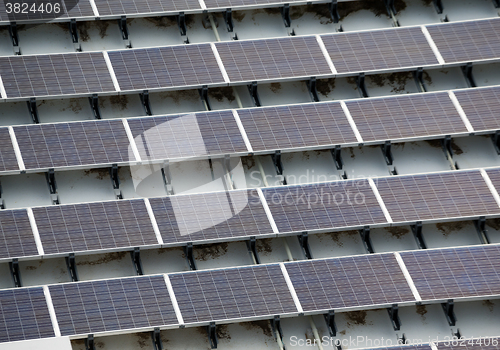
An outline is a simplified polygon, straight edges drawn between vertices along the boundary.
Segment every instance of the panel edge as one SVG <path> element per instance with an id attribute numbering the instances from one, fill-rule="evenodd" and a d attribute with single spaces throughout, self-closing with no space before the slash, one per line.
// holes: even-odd
<path id="1" fill-rule="evenodd" d="M 42 242 L 39 233 L 38 229 L 32 208 L 27 208 L 26 210 L 32 231 L 39 255 L 42 256 L 44 255 L 44 251 Z"/>
<path id="2" fill-rule="evenodd" d="M 406 266 L 399 252 L 395 252 L 394 255 L 401 270 L 413 294 L 416 300 L 420 302 L 422 299 L 420 295 Z"/>
<path id="3" fill-rule="evenodd" d="M 376 198 L 378 203 L 381 208 L 388 223 L 393 223 L 393 221 L 387 208 L 372 178 L 368 178 L 368 181 L 373 192 Z"/>
<path id="4" fill-rule="evenodd" d="M 441 54 L 437 46 L 432 38 L 426 26 L 422 25 L 421 27 L 420 25 L 421 30 L 425 37 L 436 58 L 441 65 L 445 65 L 446 63 Z"/>
<path id="5" fill-rule="evenodd" d="M 19 145 L 17 141 L 17 136 L 16 138 L 15 132 L 12 126 L 8 126 L 8 129 L 12 144 L 16 158 L 18 165 L 19 168 L 21 172 L 25 171 L 26 169 L 23 159 L 21 151 Z"/>
<path id="6" fill-rule="evenodd" d="M 303 314 L 304 312 L 297 294 L 294 287 L 287 270 L 283 262 L 282 261 L 279 265 L 281 269 L 284 278 L 289 289 L 289 291 L 291 295 L 299 314 Z"/>
<path id="7" fill-rule="evenodd" d="M 59 327 L 55 310 L 52 300 L 49 288 L 47 285 L 43 285 L 43 290 L 47 305 L 50 317 L 54 332 L 56 337 L 61 337 L 61 332 Z"/>
<path id="8" fill-rule="evenodd" d="M 178 322 L 181 327 L 184 325 L 184 321 L 177 300 L 170 280 L 168 274 L 164 274 L 164 280 L 171 300 Z"/>
<path id="9" fill-rule="evenodd" d="M 279 231 L 273 217 L 267 202 L 261 188 L 257 188 L 256 190 L 257 190 L 260 200 L 264 208 L 265 212 L 273 231 L 273 233 L 278 234 L 279 234 Z"/>

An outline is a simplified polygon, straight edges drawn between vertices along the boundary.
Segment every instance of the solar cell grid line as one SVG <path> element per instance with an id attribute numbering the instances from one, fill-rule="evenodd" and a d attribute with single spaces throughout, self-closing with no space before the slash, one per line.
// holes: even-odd
<path id="1" fill-rule="evenodd" d="M 171 0 L 167 1 L 153 0 L 94 0 L 100 15 L 105 16 L 132 15 L 158 13 L 163 15 L 168 13 L 177 14 L 180 12 L 194 11 L 201 12 L 202 9 L 198 0 Z"/>
<path id="2" fill-rule="evenodd" d="M 479 88 L 456 90 L 453 92 L 455 95 L 475 131 L 481 131 L 496 130 L 500 129 L 500 120 L 498 116 L 500 113 L 500 86 L 494 86 L 496 87 Z"/>
<path id="3" fill-rule="evenodd" d="M 133 159 L 133 154 L 129 150 L 129 141 L 121 120 L 96 120 L 96 121 L 27 125 L 13 127 L 25 165 L 27 169 L 42 169 L 73 166 L 107 164 L 129 162 Z"/>
<path id="4" fill-rule="evenodd" d="M 132 49 L 116 51 L 108 51 L 110 60 L 122 91 L 180 87 L 225 84 L 221 71 L 211 48 L 210 44 L 194 44 L 188 45 L 141 49 Z"/>
<path id="5" fill-rule="evenodd" d="M 443 341 L 435 343 L 438 350 L 460 350 L 458 349 L 467 350 L 497 350 L 500 343 L 500 337 L 481 337 L 479 338 L 468 338 L 464 340 L 450 341 Z"/>
<path id="6" fill-rule="evenodd" d="M 380 194 L 394 222 L 410 222 L 451 218 L 464 218 L 500 214 L 500 209 L 479 171 L 469 171 L 397 176 L 386 178 L 380 178 L 374 179 Z"/>
<path id="7" fill-rule="evenodd" d="M 318 76 L 323 75 L 332 75 L 332 72 L 314 36 L 306 36 L 302 37 L 295 36 L 283 38 L 252 40 L 242 40 L 227 42 L 219 42 L 215 44 L 231 82 L 247 82 L 267 80 Z"/>
<path id="8" fill-rule="evenodd" d="M 284 150 L 285 149 L 322 146 L 326 147 L 341 144 L 355 144 L 357 140 L 339 102 L 321 103 L 245 109 L 239 109 L 238 114 L 254 151 Z"/>
<path id="9" fill-rule="evenodd" d="M 372 141 L 392 140 L 453 134 L 468 133 L 466 126 L 447 93 L 429 93 L 347 101 L 345 103 L 362 137 L 365 142 Z"/>
<path id="10" fill-rule="evenodd" d="M 360 72 L 377 71 L 404 68 L 430 66 L 436 66 L 440 64 L 428 43 L 424 35 L 419 27 L 409 27 L 407 28 L 395 28 L 391 29 L 367 31 L 354 33 L 341 33 L 321 35 L 321 37 L 339 74 Z"/>
<path id="11" fill-rule="evenodd" d="M 145 204 L 141 198 L 132 200 L 127 200 L 66 205 L 32 208 L 45 254 L 55 254 L 106 249 L 135 247 L 149 245 L 159 245 Z"/>
<path id="12" fill-rule="evenodd" d="M 0 210 L 0 259 L 9 259 L 27 256 L 34 256 L 38 255 L 38 251 L 30 224 L 26 209 L 6 210 Z"/>
<path id="13" fill-rule="evenodd" d="M 60 4 L 59 12 L 55 13 L 55 8 L 47 6 L 47 2 L 39 0 L 29 1 L 30 8 L 25 12 L 16 13 L 12 12 L 9 14 L 7 13 L 6 2 L 0 2 L 0 22 L 18 22 L 22 23 L 29 22 L 42 22 L 43 20 L 60 21 L 64 19 L 69 22 L 70 18 L 75 18 L 95 17 L 89 0 L 67 0 L 56 3 Z M 43 11 L 30 11 L 31 7 L 34 4 L 38 10 L 42 4 Z M 56 5 L 55 1 L 52 5 Z"/>
<path id="14" fill-rule="evenodd" d="M 7 57 L 0 57 L 0 69 L 8 98 L 16 98 L 39 97 L 59 95 L 87 95 L 102 92 L 114 92 L 115 89 L 105 61 L 102 52 L 75 53 L 44 55 L 27 55 Z"/>
<path id="15" fill-rule="evenodd" d="M 155 217 L 164 243 L 169 244 L 216 240 L 225 240 L 253 236 L 275 236 L 257 191 L 258 190 L 240 190 L 187 195 L 181 195 L 149 199 Z"/>
<path id="16" fill-rule="evenodd" d="M 500 40 L 500 19 L 493 19 L 479 20 L 448 23 L 436 25 L 427 25 L 426 27 L 439 50 L 446 63 L 457 63 L 461 62 L 465 63 L 473 61 L 496 59 L 497 61 L 500 57 L 500 48 L 497 44 Z"/>
<path id="17" fill-rule="evenodd" d="M 4 140 L 0 144 L 0 172 L 7 171 L 20 170 L 15 151 L 11 138 L 9 131 L 9 128 L 5 127 L 0 127 L 0 140 Z"/>
<path id="18" fill-rule="evenodd" d="M 477 246 L 402 252 L 401 256 L 423 300 L 441 300 L 471 297 L 484 297 L 500 295 L 500 246 L 496 245 Z"/>
<path id="19" fill-rule="evenodd" d="M 231 110 L 217 111 L 153 117 L 128 119 L 128 123 L 142 160 L 162 160 L 201 157 L 240 153 L 249 153 L 245 142 Z"/>
<path id="20" fill-rule="evenodd" d="M 62 336 L 129 330 L 137 328 L 150 328 L 164 326 L 177 326 L 177 318 L 171 302 L 164 278 L 161 274 L 157 276 L 146 276 L 85 282 L 51 285 L 49 289 Z"/>
<path id="21" fill-rule="evenodd" d="M 266 188 L 262 190 L 273 217 L 280 233 L 321 230 L 345 227 L 358 227 L 362 226 L 387 223 L 385 216 L 367 180 L 363 179 L 311 184 L 287 186 L 272 188 Z"/>
<path id="22" fill-rule="evenodd" d="M 55 336 L 42 286 L 32 288 L 21 288 L 0 290 L 0 313 L 2 316 L 0 319 L 0 343 L 43 338 L 54 337 Z"/>
<path id="23" fill-rule="evenodd" d="M 488 170 L 480 169 L 481 173 L 489 188 L 493 196 L 499 205 L 500 207 L 500 198 L 499 194 L 500 188 L 500 169 L 486 169 Z"/>
<path id="24" fill-rule="evenodd" d="M 393 254 L 387 253 L 385 254 L 370 254 L 370 255 L 305 261 L 288 263 L 284 263 L 301 304 L 305 312 L 312 311 L 343 309 L 362 306 L 366 307 L 415 301 L 413 294 Z"/>
<path id="25" fill-rule="evenodd" d="M 279 265 L 275 264 L 242 267 L 168 274 L 181 311 L 185 324 L 217 321 L 271 317 L 275 315 L 298 313 L 297 309 Z"/>

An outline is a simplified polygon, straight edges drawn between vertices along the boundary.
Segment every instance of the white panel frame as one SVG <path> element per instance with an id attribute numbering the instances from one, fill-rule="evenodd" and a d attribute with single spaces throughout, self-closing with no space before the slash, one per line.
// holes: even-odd
<path id="1" fill-rule="evenodd" d="M 102 51 L 103 56 L 105 61 L 110 75 L 115 89 L 118 92 L 122 91 L 121 90 L 117 79 L 115 74 L 114 69 L 111 62 L 107 51 Z"/>
<path id="2" fill-rule="evenodd" d="M 261 188 L 257 188 L 256 190 L 257 190 L 260 200 L 264 208 L 266 214 L 274 233 L 279 235 L 279 231 L 273 217 L 267 202 Z"/>
<path id="3" fill-rule="evenodd" d="M 399 252 L 395 252 L 394 255 L 397 261 L 399 266 L 402 271 L 405 278 L 415 298 L 418 302 L 419 302 L 423 301 L 417 289 L 409 272 Z"/>
<path id="4" fill-rule="evenodd" d="M 27 208 L 27 213 L 32 231 L 33 233 L 39 256 L 41 256 L 45 255 L 44 253 L 43 244 L 42 244 L 38 229 L 32 208 Z"/>
<path id="5" fill-rule="evenodd" d="M 393 223 L 393 221 L 387 208 L 386 207 L 384 202 L 372 178 L 368 178 L 368 181 L 371 188 L 381 208 L 388 223 Z"/>
<path id="6" fill-rule="evenodd" d="M 53 304 L 50 293 L 49 287 L 47 285 L 43 285 L 43 290 L 46 301 L 47 304 L 50 317 L 54 331 L 56 337 L 61 337 L 61 334 L 57 319 L 56 313 Z"/>
<path id="7" fill-rule="evenodd" d="M 153 211 L 150 202 L 148 198 L 144 198 L 144 202 L 148 213 L 156 236 L 159 244 L 162 245 L 164 244 L 158 225 Z"/>
<path id="8" fill-rule="evenodd" d="M 23 172 L 26 170 L 22 155 L 20 149 L 15 132 L 12 126 L 9 126 L 8 129 L 11 140 L 14 150 L 20 171 Z"/>
<path id="9" fill-rule="evenodd" d="M 364 141 L 361 135 L 347 106 L 344 100 L 340 101 L 341 107 L 353 131 L 355 135 L 357 140 L 360 144 L 364 143 Z"/>
<path id="10" fill-rule="evenodd" d="M 1 74 L 0 76 L 0 90 L 1 98 L 3 99 L 7 99 L 8 97 L 4 86 L 3 81 L 1 77 Z"/>
<path id="11" fill-rule="evenodd" d="M 500 208 L 500 196 L 487 173 L 484 169 L 480 169 L 480 172 L 482 176 L 492 195 L 497 203 L 497 204 Z"/>
<path id="12" fill-rule="evenodd" d="M 215 43 L 210 43 L 210 45 L 218 65 L 223 77 L 224 81 L 228 84 L 231 82 L 228 75 L 222 60 L 220 56 L 216 46 Z"/>
<path id="13" fill-rule="evenodd" d="M 422 25 L 420 27 L 428 43 L 435 55 L 437 60 L 438 60 L 439 64 L 443 65 L 447 64 L 443 58 L 437 46 L 433 40 L 426 26 Z"/>
<path id="14" fill-rule="evenodd" d="M 448 94 L 456 109 L 465 125 L 467 129 L 470 133 L 474 133 L 475 131 L 466 114 L 453 91 L 448 91 Z"/>
<path id="15" fill-rule="evenodd" d="M 122 122 L 128 138 L 130 146 L 134 155 L 136 162 L 141 162 L 142 160 L 139 152 L 129 125 L 127 119 L 123 118 L 122 117 Z"/>
<path id="16" fill-rule="evenodd" d="M 163 274 L 164 278 L 167 289 L 177 318 L 178 322 L 181 327 L 183 327 L 184 323 L 184 322 L 176 297 L 168 274 Z"/>
<path id="17" fill-rule="evenodd" d="M 327 50 L 325 45 L 320 35 L 315 35 L 316 39 L 321 50 L 331 70 L 332 74 L 337 75 L 338 73 L 334 65 L 330 55 Z"/>
<path id="18" fill-rule="evenodd" d="M 240 132 L 242 136 L 246 146 L 249 153 L 253 153 L 253 149 L 249 139 L 240 118 L 238 113 L 237 111 L 233 109 L 232 112 L 239 129 Z"/>
<path id="19" fill-rule="evenodd" d="M 304 312 L 299 299 L 295 290 L 292 282 L 290 278 L 287 270 L 286 267 L 283 262 L 279 263 L 279 264 L 287 285 L 291 294 L 292 298 L 299 313 L 299 314 L 303 314 Z"/>

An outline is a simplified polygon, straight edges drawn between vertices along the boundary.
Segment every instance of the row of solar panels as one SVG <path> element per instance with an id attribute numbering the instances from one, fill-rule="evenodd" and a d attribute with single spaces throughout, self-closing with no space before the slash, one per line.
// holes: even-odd
<path id="1" fill-rule="evenodd" d="M 152 0 L 66 0 L 56 3 L 60 4 L 60 8 L 53 10 L 53 8 L 43 11 L 31 11 L 29 6 L 25 11 L 21 8 L 18 13 L 8 12 L 5 3 L 0 3 L 0 25 L 12 22 L 31 23 L 46 21 L 69 21 L 69 19 L 84 20 L 100 19 L 105 20 L 122 16 L 135 17 L 178 15 L 182 12 L 187 13 L 195 13 L 223 11 L 229 8 L 236 10 L 253 9 L 259 9 L 265 7 L 279 7 L 285 4 L 294 5 L 303 5 L 313 3 L 328 3 L 328 0 L 172 0 L 166 1 Z M 42 1 L 34 1 L 29 4 L 35 3 L 37 10 Z M 338 2 L 353 1 L 355 0 L 338 0 Z"/>
<path id="2" fill-rule="evenodd" d="M 73 253 L 86 253 L 122 250 L 136 247 L 149 248 L 179 246 L 192 242 L 198 244 L 225 241 L 244 240 L 253 236 L 258 238 L 275 237 L 285 234 L 309 232 L 313 233 L 338 231 L 369 226 L 388 226 L 396 224 L 413 224 L 418 221 L 429 223 L 439 221 L 476 219 L 482 216 L 491 218 L 500 216 L 500 168 L 415 175 L 397 176 L 269 188 L 170 196 L 166 197 L 75 204 L 0 211 L 0 260 L 8 260 L 13 258 L 36 259 Z"/>
<path id="3" fill-rule="evenodd" d="M 448 135 L 459 136 L 474 133 L 494 133 L 500 129 L 500 86 L 494 87 L 466 89 L 452 91 L 333 102 L 326 102 L 246 109 L 194 113 L 190 114 L 152 117 L 18 126 L 0 128 L 0 137 L 5 141 L 0 146 L 0 172 L 15 173 L 22 171 L 45 171 L 51 168 L 68 169 L 116 164 L 136 164 L 142 162 L 159 162 L 222 157 L 228 155 L 264 154 L 276 151 L 294 151 L 332 148 L 336 146 L 348 147 L 368 143 L 400 142 L 441 137 Z"/>
<path id="4" fill-rule="evenodd" d="M 154 327 L 170 328 L 205 325 L 210 322 L 225 323 L 271 318 L 276 315 L 289 316 L 361 309 L 372 309 L 390 306 L 394 304 L 405 305 L 449 300 L 498 298 L 500 294 L 500 245 L 491 245 L 389 253 L 221 269 L 61 284 L 40 287 L 11 289 L 0 291 L 0 342 L 59 336 L 84 337 L 88 334 L 112 334 L 150 330 Z"/>
<path id="5" fill-rule="evenodd" d="M 500 60 L 500 18 L 494 19 L 411 27 L 309 36 L 299 36 L 271 39 L 236 41 L 116 51 L 0 57 L 0 90 L 2 98 L 7 100 L 26 99 L 31 97 L 50 98 L 61 96 L 81 96 L 93 94 L 114 94 L 121 92 L 194 88 L 205 86 L 213 87 L 242 83 L 307 79 L 311 77 L 328 77 L 357 74 L 363 72 L 377 73 L 391 71 L 416 69 L 420 67 L 431 68 L 475 62 L 495 61 Z"/>

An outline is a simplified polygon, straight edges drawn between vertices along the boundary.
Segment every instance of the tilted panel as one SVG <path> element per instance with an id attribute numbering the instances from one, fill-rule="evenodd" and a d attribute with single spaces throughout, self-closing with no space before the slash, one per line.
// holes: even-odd
<path id="1" fill-rule="evenodd" d="M 21 209 L 19 210 L 0 210 L 0 258 L 17 258 L 25 256 L 32 256 L 39 255 L 27 213 L 25 209 Z"/>
<path id="2" fill-rule="evenodd" d="M 500 87 L 491 87 L 489 88 L 484 88 L 468 89 L 456 91 L 454 93 L 458 100 L 467 117 L 475 131 L 500 130 L 500 118 L 498 117 L 500 114 Z"/>

